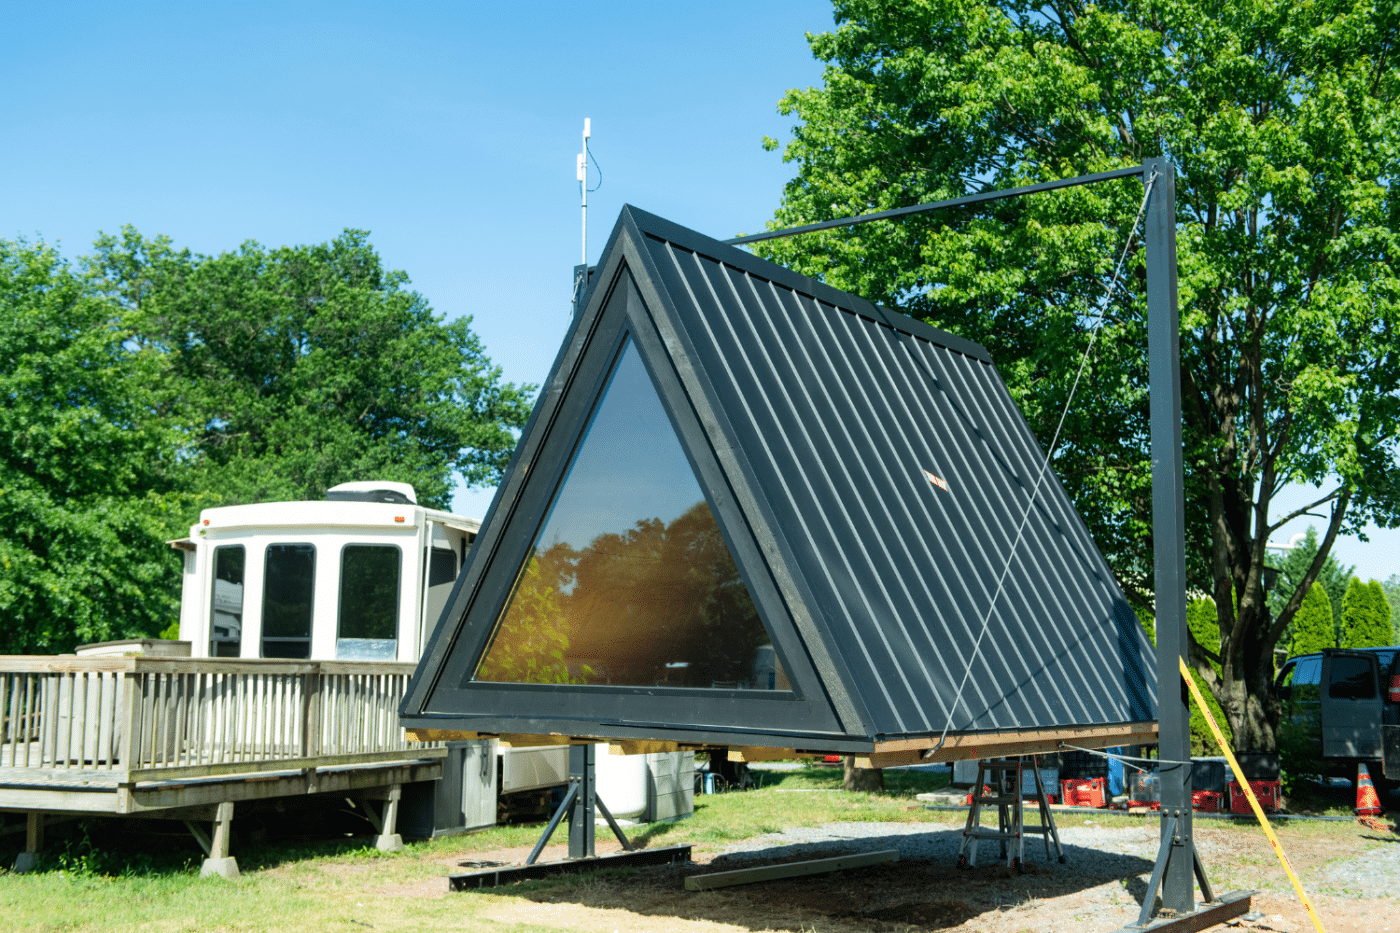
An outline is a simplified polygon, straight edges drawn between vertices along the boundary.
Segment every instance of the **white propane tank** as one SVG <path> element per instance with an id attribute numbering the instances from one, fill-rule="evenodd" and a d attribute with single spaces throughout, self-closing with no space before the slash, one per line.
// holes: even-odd
<path id="1" fill-rule="evenodd" d="M 645 754 L 617 755 L 610 754 L 608 744 L 600 744 L 596 746 L 595 765 L 595 781 L 598 795 L 615 818 L 637 820 L 644 815 L 648 807 L 648 771 Z"/>

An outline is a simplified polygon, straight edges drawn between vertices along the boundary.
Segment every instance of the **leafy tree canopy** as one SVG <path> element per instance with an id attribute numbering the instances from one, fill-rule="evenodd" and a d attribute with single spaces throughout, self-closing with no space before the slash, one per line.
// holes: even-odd
<path id="1" fill-rule="evenodd" d="M 1228 715 L 1239 748 L 1272 749 L 1280 710 L 1271 696 L 1273 650 L 1341 532 L 1400 520 L 1397 474 L 1400 290 L 1396 267 L 1400 203 L 1391 181 L 1400 169 L 1400 76 L 1395 55 L 1400 23 L 1394 5 L 1346 0 L 1236 4 L 1118 0 L 1100 5 L 914 0 L 834 0 L 837 30 L 808 38 L 825 69 L 822 86 L 788 92 L 779 109 L 799 119 L 783 157 L 797 168 L 772 225 L 787 226 L 1130 165 L 1164 153 L 1176 166 L 1189 573 L 1192 587 L 1215 598 L 1221 644 L 1193 646 L 1193 661 Z M 770 258 L 985 344 L 1034 430 L 1048 442 L 1093 328 L 1114 256 L 1123 247 L 1143 195 L 1140 183 L 1123 181 L 1005 201 L 955 214 L 927 214 L 779 240 L 757 247 Z M 1150 472 L 1142 251 L 1133 245 L 1125 288 L 1109 308 L 1054 466 L 1131 597 L 1151 603 Z M 1268 536 L 1297 514 L 1277 515 L 1272 498 L 1288 482 L 1318 485 L 1317 500 L 1297 512 L 1331 511 L 1314 562 L 1277 616 L 1265 604 L 1261 577 Z"/>
<path id="2" fill-rule="evenodd" d="M 410 481 L 426 505 L 447 506 L 456 472 L 469 483 L 493 480 L 503 467 L 529 411 L 531 387 L 504 383 L 465 319 L 444 324 L 400 272 L 386 271 L 362 232 L 348 231 L 328 244 L 268 249 L 253 243 L 218 257 L 201 257 L 127 227 L 119 237 L 103 236 L 77 270 L 48 245 L 0 240 L 0 609 L 6 619 L 0 653 L 52 653 L 86 642 L 160 634 L 178 615 L 180 561 L 163 542 L 185 531 L 200 507 L 261 499 L 321 497 L 328 486 L 353 478 Z"/>
<path id="3" fill-rule="evenodd" d="M 176 249 L 167 237 L 147 238 L 129 226 L 118 236 L 101 236 L 87 265 L 98 287 L 128 312 L 139 345 L 160 352 L 163 365 L 156 390 L 162 413 L 192 429 L 195 484 L 230 502 L 317 498 L 331 485 L 358 478 L 411 482 L 422 503 L 445 509 L 451 498 L 454 471 L 471 484 L 497 479 L 514 446 L 514 433 L 527 419 L 533 387 L 503 383 L 465 317 L 446 324 L 409 285 L 406 273 L 385 269 L 364 231 L 348 230 L 329 243 L 268 249 L 250 240 L 236 251 L 209 258 Z"/>
<path id="4" fill-rule="evenodd" d="M 172 521 L 179 521 L 191 505 L 178 480 L 184 434 L 154 413 L 154 389 L 162 367 L 158 356 L 132 345 L 128 323 L 110 304 L 92 295 L 79 275 L 49 246 L 0 239 L 0 613 L 6 621 L 0 633 L 0 653 L 52 653 L 70 650 L 75 644 L 151 634 L 177 617 L 179 564 L 162 541 Z"/>

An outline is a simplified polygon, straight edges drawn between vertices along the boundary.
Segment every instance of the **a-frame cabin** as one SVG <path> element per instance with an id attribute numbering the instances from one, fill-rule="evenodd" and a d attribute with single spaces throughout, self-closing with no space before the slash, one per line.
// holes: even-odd
<path id="1" fill-rule="evenodd" d="M 629 206 L 623 210 L 483 526 L 401 706 L 402 724 L 421 739 L 498 734 L 520 744 L 603 739 L 633 750 L 665 744 L 868 754 L 877 764 L 1050 751 L 1061 743 L 1097 747 L 1154 741 L 1157 713 L 1154 650 L 1060 483 L 1048 473 L 1031 499 L 1044 454 L 983 348 Z"/>

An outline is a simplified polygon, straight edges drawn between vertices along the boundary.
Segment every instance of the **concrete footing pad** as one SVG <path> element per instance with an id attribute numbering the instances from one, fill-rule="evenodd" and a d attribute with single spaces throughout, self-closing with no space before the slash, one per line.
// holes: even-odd
<path id="1" fill-rule="evenodd" d="M 37 868 L 39 859 L 39 852 L 25 852 L 18 853 L 13 866 L 14 873 L 25 873 L 33 871 Z"/>
<path id="2" fill-rule="evenodd" d="M 202 864 L 200 872 L 201 877 L 216 876 L 231 880 L 237 880 L 240 875 L 235 857 L 225 857 L 223 858 L 206 858 Z"/>
<path id="3" fill-rule="evenodd" d="M 390 852 L 395 852 L 403 849 L 404 845 L 400 834 L 377 835 L 375 842 L 375 846 L 379 851 Z"/>

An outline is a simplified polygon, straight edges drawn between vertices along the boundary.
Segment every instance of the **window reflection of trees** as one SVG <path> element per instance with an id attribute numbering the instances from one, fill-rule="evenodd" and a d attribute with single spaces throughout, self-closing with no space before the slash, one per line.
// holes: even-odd
<path id="1" fill-rule="evenodd" d="M 788 689 L 783 673 L 764 674 L 756 663 L 768 637 L 708 505 L 701 500 L 668 525 L 656 518 L 640 520 L 628 532 L 599 534 L 581 551 L 559 542 L 532 554 L 493 642 L 477 673 L 477 680 L 512 682 Z"/>

